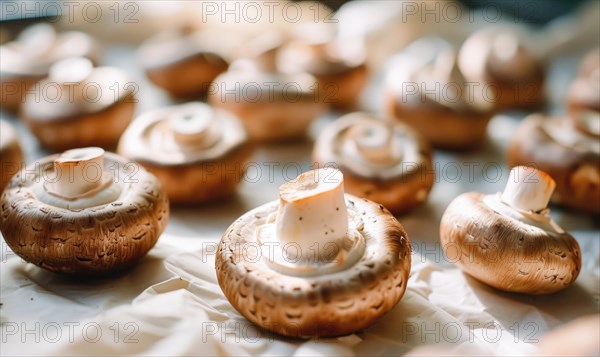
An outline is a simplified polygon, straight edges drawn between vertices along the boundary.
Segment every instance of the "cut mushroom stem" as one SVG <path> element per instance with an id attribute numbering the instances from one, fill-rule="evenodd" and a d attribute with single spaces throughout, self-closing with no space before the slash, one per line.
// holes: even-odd
<path id="1" fill-rule="evenodd" d="M 515 208 L 523 211 L 540 212 L 546 208 L 556 185 L 555 181 L 546 173 L 531 167 L 521 166 L 517 166 L 511 170 L 507 184 L 501 196 L 502 201 Z"/>
<path id="2" fill-rule="evenodd" d="M 372 126 L 374 125 L 357 125 L 349 130 L 349 135 L 352 138 L 358 152 L 369 161 L 377 163 L 384 163 L 390 161 L 392 154 L 393 129 L 388 126 L 382 125 Z M 401 155 L 401 153 L 394 153 L 397 155 Z"/>
<path id="3" fill-rule="evenodd" d="M 54 160 L 54 167 L 56 175 L 53 179 L 46 182 L 45 188 L 48 192 L 67 199 L 72 199 L 84 196 L 92 192 L 96 192 L 104 186 L 105 182 L 103 179 L 104 155 L 104 150 L 98 147 L 85 148 L 69 150 L 64 152 Z"/>
<path id="4" fill-rule="evenodd" d="M 312 262 L 322 260 L 322 255 L 332 251 L 330 247 L 336 247 L 338 251 L 344 239 L 348 233 L 348 215 L 344 195 L 343 175 L 340 171 L 330 168 L 324 168 L 304 173 L 280 187 L 280 203 L 276 220 L 276 236 L 279 242 L 284 248 L 288 245 L 297 245 L 299 249 L 298 256 L 289 258 Z M 289 248 L 284 250 L 290 252 Z"/>
<path id="5" fill-rule="evenodd" d="M 178 112 L 174 115 L 170 122 L 170 126 L 173 132 L 174 137 L 177 142 L 182 145 L 200 147 L 210 147 L 218 138 L 217 128 L 214 122 L 214 114 L 212 109 L 207 105 L 195 105 Z"/>

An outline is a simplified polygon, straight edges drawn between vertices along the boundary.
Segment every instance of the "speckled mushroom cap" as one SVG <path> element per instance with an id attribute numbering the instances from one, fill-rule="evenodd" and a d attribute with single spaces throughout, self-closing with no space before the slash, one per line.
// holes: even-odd
<path id="1" fill-rule="evenodd" d="M 425 201 L 433 184 L 435 176 L 431 156 L 431 149 L 425 140 L 416 132 L 406 125 L 396 121 L 392 122 L 368 113 L 351 113 L 331 122 L 320 134 L 313 149 L 313 161 L 322 167 L 333 165 L 344 173 L 346 191 L 351 194 L 371 200 L 382 204 L 392 212 L 396 214 L 405 212 Z"/>
<path id="2" fill-rule="evenodd" d="M 10 123 L 4 120 L 0 120 L 0 193 L 2 192 L 14 174 L 19 171 L 24 163 L 23 155 L 16 132 Z"/>
<path id="3" fill-rule="evenodd" d="M 317 78 L 322 99 L 335 108 L 339 109 L 358 108 L 358 99 L 368 79 L 368 72 L 366 64 L 366 52 L 364 43 L 358 38 L 354 42 L 335 38 L 335 27 L 327 23 L 312 23 L 298 26 L 295 36 L 289 43 L 282 47 L 277 56 L 277 62 L 279 70 L 285 73 L 310 73 Z"/>
<path id="4" fill-rule="evenodd" d="M 534 165 L 541 170 L 547 172 L 556 182 L 557 187 L 552 198 L 552 202 L 584 212 L 591 213 L 596 215 L 600 214 L 600 113 L 584 111 L 569 117 L 549 117 L 539 114 L 533 114 L 524 119 L 518 128 L 508 148 L 507 162 L 509 166 Z"/>
<path id="5" fill-rule="evenodd" d="M 213 31 L 196 31 L 190 28 L 182 28 L 174 30 L 162 32 L 144 42 L 138 50 L 138 56 L 148 77 L 153 83 L 162 88 L 175 97 L 186 98 L 197 98 L 206 95 L 212 81 L 221 73 L 227 70 L 229 61 L 228 54 L 239 44 L 235 37 Z"/>
<path id="6" fill-rule="evenodd" d="M 366 328 L 394 307 L 404 293 L 410 269 L 410 242 L 401 224 L 382 206 L 371 201 L 344 194 L 340 171 L 321 169 L 303 174 L 280 189 L 280 199 L 249 211 L 234 222 L 223 235 L 216 255 L 216 267 L 219 284 L 231 304 L 250 321 L 266 329 L 282 335 L 297 337 L 340 336 Z"/>
<path id="7" fill-rule="evenodd" d="M 581 111 L 591 111 L 600 112 L 600 48 L 596 48 L 588 53 L 583 60 L 580 66 L 577 77 L 570 86 L 567 95 L 567 104 L 571 115 L 576 115 Z"/>
<path id="8" fill-rule="evenodd" d="M 297 139 L 304 136 L 309 125 L 325 110 L 326 106 L 320 99 L 317 89 L 317 80 L 309 74 L 286 74 L 262 71 L 249 61 L 241 60 L 234 63 L 228 71 L 219 76 L 213 81 L 212 88 L 209 94 L 209 103 L 216 108 L 222 108 L 234 113 L 241 119 L 245 126 L 251 139 L 255 141 L 270 142 Z"/>
<path id="9" fill-rule="evenodd" d="M 98 64 L 101 52 L 99 44 L 90 36 L 82 32 L 72 31 L 57 33 L 50 24 L 41 23 L 26 28 L 15 41 L 3 44 L 0 48 L 2 55 L 2 61 L 0 61 L 0 83 L 3 89 L 1 104 L 4 109 L 16 110 L 21 103 L 28 89 L 40 80 L 46 77 L 51 66 L 60 60 L 71 57 L 86 57 Z"/>
<path id="10" fill-rule="evenodd" d="M 253 152 L 253 147 L 249 142 L 247 134 L 241 121 L 234 115 L 222 109 L 215 109 L 203 103 L 195 102 L 150 111 L 135 119 L 122 136 L 117 151 L 122 155 L 138 162 L 159 178 L 168 194 L 171 201 L 175 203 L 201 203 L 225 197 L 233 193 L 237 185 L 241 182 L 245 166 Z"/>
<path id="11" fill-rule="evenodd" d="M 581 252 L 577 241 L 568 233 L 562 230 L 550 217 L 546 205 L 554 188 L 555 183 L 547 174 L 535 169 L 520 166 L 512 169 L 506 188 L 502 194 L 490 195 L 474 192 L 465 193 L 453 200 L 444 213 L 440 226 L 440 237 L 442 246 L 448 258 L 462 268 L 466 273 L 487 284 L 501 290 L 512 292 L 531 294 L 542 294 L 551 293 L 564 289 L 574 282 L 581 270 Z"/>
<path id="12" fill-rule="evenodd" d="M 414 42 L 391 61 L 390 70 L 386 76 L 385 85 L 385 105 L 387 114 L 413 127 L 434 146 L 449 149 L 469 149 L 479 144 L 485 139 L 487 125 L 494 113 L 494 88 L 474 87 L 467 82 L 457 64 L 457 53 L 450 44 L 444 40 L 434 37 L 429 37 Z"/>
<path id="13" fill-rule="evenodd" d="M 35 89 L 29 92 L 21 109 L 21 117 L 43 146 L 51 150 L 56 151 L 86 146 L 114 147 L 133 116 L 135 105 L 134 93 L 137 87 L 122 70 L 111 67 L 94 67 L 90 61 L 84 58 L 69 58 L 57 63 L 51 68 L 49 77 L 39 82 Z"/>
<path id="14" fill-rule="evenodd" d="M 106 153 L 99 147 L 72 150 L 38 160 L 14 177 L 0 199 L 0 229 L 5 240 L 12 250 L 23 259 L 40 267 L 55 272 L 80 276 L 96 276 L 110 274 L 130 267 L 151 249 L 166 226 L 169 214 L 168 200 L 157 179 L 138 165 L 114 154 Z"/>
<path id="15" fill-rule="evenodd" d="M 542 61 L 533 50 L 529 34 L 523 31 L 519 32 L 515 29 L 500 27 L 493 27 L 479 30 L 466 39 L 460 50 L 459 57 L 459 65 L 467 80 L 484 85 L 492 85 L 498 89 L 495 101 L 500 108 L 528 108 L 542 105 L 545 99 L 544 85 L 545 77 L 545 67 Z"/>

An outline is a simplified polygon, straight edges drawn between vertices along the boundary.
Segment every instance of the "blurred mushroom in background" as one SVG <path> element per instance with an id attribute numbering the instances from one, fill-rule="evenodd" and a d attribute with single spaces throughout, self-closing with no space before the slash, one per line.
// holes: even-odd
<path id="1" fill-rule="evenodd" d="M 100 61 L 101 52 L 100 47 L 96 40 L 85 33 L 76 31 L 56 32 L 53 26 L 47 23 L 40 23 L 31 26 L 22 31 L 14 41 L 8 42 L 0 46 L 0 103 L 3 109 L 16 111 L 23 101 L 26 93 L 33 85 L 48 75 L 48 71 L 53 64 L 63 59 L 71 57 L 86 57 L 96 64 Z"/>
<path id="2" fill-rule="evenodd" d="M 20 112 L 21 118 L 44 147 L 53 151 L 57 151 L 86 146 L 98 146 L 109 149 L 113 148 L 134 115 L 137 86 L 123 70 L 113 67 L 95 67 L 89 59 L 81 57 L 74 57 L 65 59 L 53 65 L 50 69 L 48 77 L 40 81 L 38 85 L 27 93 Z"/>

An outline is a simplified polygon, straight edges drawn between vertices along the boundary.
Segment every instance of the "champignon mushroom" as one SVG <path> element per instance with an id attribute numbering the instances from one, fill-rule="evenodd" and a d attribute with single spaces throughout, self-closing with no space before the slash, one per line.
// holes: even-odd
<path id="1" fill-rule="evenodd" d="M 327 168 L 306 172 L 280 187 L 279 199 L 249 211 L 234 222 L 223 235 L 216 255 L 216 268 L 219 285 L 232 305 L 250 321 L 266 329 L 282 335 L 297 337 L 337 336 L 354 332 L 369 326 L 395 306 L 404 293 L 410 269 L 411 256 L 409 239 L 401 224 L 382 206 L 371 201 L 344 194 L 343 173 Z"/>
<path id="2" fill-rule="evenodd" d="M 367 113 L 353 113 L 344 116 L 328 125 L 321 133 L 315 144 L 313 151 L 313 160 L 320 166 L 335 165 L 344 173 L 346 189 L 348 193 L 374 201 L 382 204 L 394 214 L 404 213 L 425 201 L 433 185 L 435 175 L 431 158 L 431 148 L 418 133 L 402 123 L 387 121 Z"/>
<path id="3" fill-rule="evenodd" d="M 581 111 L 587 111 L 600 112 L 600 47 L 587 54 L 581 63 L 577 78 L 570 86 L 567 95 L 567 105 L 571 115 L 576 115 Z"/>
<path id="4" fill-rule="evenodd" d="M 209 102 L 212 106 L 229 110 L 238 116 L 243 122 L 251 139 L 256 141 L 269 142 L 297 139 L 303 136 L 309 126 L 324 110 L 325 106 L 319 98 L 316 79 L 308 74 L 284 74 L 260 70 L 252 63 L 246 60 L 242 60 L 233 64 L 229 70 L 215 79 L 209 97 Z"/>
<path id="5" fill-rule="evenodd" d="M 545 81 L 545 67 L 542 61 L 533 50 L 533 46 L 527 42 L 529 38 L 527 33 L 520 33 L 513 29 L 492 27 L 483 29 L 472 34 L 463 44 L 459 54 L 459 67 L 468 81 L 484 86 L 494 86 L 497 90 L 494 101 L 499 108 L 527 108 L 538 107 L 544 103 L 545 99 L 544 85 Z"/>
<path id="6" fill-rule="evenodd" d="M 440 226 L 440 238 L 445 254 L 468 274 L 491 286 L 504 291 L 531 294 L 543 294 L 555 292 L 566 288 L 576 280 L 581 268 L 581 253 L 577 241 L 568 233 L 563 230 L 550 218 L 547 204 L 555 187 L 555 181 L 543 171 L 519 165 L 511 170 L 507 184 L 502 194 L 486 195 L 476 192 L 462 194 L 450 203 L 442 218 Z"/>
<path id="7" fill-rule="evenodd" d="M 0 88 L 2 88 L 2 95 L 0 99 L 0 103 L 4 109 L 16 111 L 22 103 L 27 92 L 34 84 L 46 77 L 51 65 L 62 59 L 79 56 L 88 58 L 97 64 L 100 56 L 99 44 L 90 36 L 82 32 L 72 31 L 57 33 L 51 25 L 44 23 L 40 23 L 29 27 L 22 31 L 15 41 L 9 42 L 0 46 L 2 57 L 0 64 Z"/>
<path id="8" fill-rule="evenodd" d="M 123 71 L 112 67 L 93 67 L 92 62 L 85 58 L 76 57 L 60 61 L 51 67 L 49 77 L 39 82 L 35 88 L 26 95 L 21 114 L 22 118 L 44 147 L 56 151 L 86 146 L 114 147 L 133 116 L 135 104 L 134 93 L 136 86 Z"/>
<path id="9" fill-rule="evenodd" d="M 118 272 L 131 266 L 151 249 L 166 226 L 169 214 L 168 200 L 157 179 L 142 168 L 114 154 L 106 153 L 98 146 L 71 150 L 36 161 L 23 170 L 11 180 L 0 200 L 0 230 L 10 248 L 23 259 L 40 267 L 54 272 L 82 276 L 97 276 Z"/>
<path id="10" fill-rule="evenodd" d="M 562 117 L 549 118 L 540 114 L 532 114 L 523 121 L 518 128 L 509 146 L 507 160 L 509 166 L 530 165 L 548 173 L 556 181 L 557 187 L 551 201 L 555 203 L 593 214 L 600 214 L 600 114 L 596 112 L 584 111 L 566 118 Z"/>
<path id="11" fill-rule="evenodd" d="M 0 193 L 2 192 L 10 180 L 22 167 L 24 161 L 22 152 L 16 132 L 10 123 L 4 120 L 0 120 Z"/>
<path id="12" fill-rule="evenodd" d="M 309 73 L 317 78 L 321 99 L 336 109 L 346 110 L 357 108 L 359 96 L 366 84 L 368 76 L 368 72 L 366 64 L 366 52 L 363 42 L 358 39 L 354 41 L 345 41 L 335 37 L 335 28 L 327 23 L 315 23 L 298 26 L 295 38 L 281 49 L 278 55 L 278 66 L 283 73 Z"/>
<path id="13" fill-rule="evenodd" d="M 248 142 L 247 134 L 240 120 L 232 114 L 222 109 L 214 109 L 205 104 L 198 102 L 163 108 L 148 112 L 137 118 L 124 133 L 119 144 L 118 153 L 136 161 L 158 177 L 172 202 L 177 203 L 200 203 L 212 201 L 226 197 L 232 194 L 244 175 L 246 165 L 253 152 L 253 146 Z"/>
<path id="14" fill-rule="evenodd" d="M 436 147 L 450 149 L 469 149 L 479 144 L 485 139 L 487 125 L 493 114 L 493 103 L 487 99 L 488 92 L 482 88 L 473 88 L 464 78 L 456 63 L 456 53 L 448 43 L 437 38 L 426 38 L 412 44 L 392 62 L 391 69 L 386 78 L 386 111 L 390 115 L 414 128 Z"/>
<path id="15" fill-rule="evenodd" d="M 151 81 L 174 97 L 189 99 L 199 99 L 206 96 L 211 83 L 218 75 L 227 70 L 228 66 L 226 52 L 237 44 L 232 36 L 227 36 L 221 33 L 216 33 L 209 31 L 196 31 L 189 27 L 185 27 L 175 30 L 162 32 L 143 43 L 138 51 L 139 57 L 146 74 Z"/>

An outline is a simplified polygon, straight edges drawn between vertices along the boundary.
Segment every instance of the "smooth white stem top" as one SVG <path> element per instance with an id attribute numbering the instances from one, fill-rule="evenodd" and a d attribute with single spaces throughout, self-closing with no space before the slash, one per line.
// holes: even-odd
<path id="1" fill-rule="evenodd" d="M 218 128 L 215 124 L 215 118 L 213 109 L 209 106 L 204 104 L 196 103 L 193 105 L 185 106 L 171 118 L 170 125 L 175 140 L 178 144 L 205 148 L 211 146 L 219 139 Z"/>
<path id="2" fill-rule="evenodd" d="M 89 78 L 93 70 L 93 64 L 89 59 L 82 57 L 72 57 L 60 61 L 51 66 L 49 73 L 50 80 L 64 85 L 76 85 Z"/>
<path id="3" fill-rule="evenodd" d="M 517 166 L 511 170 L 508 181 L 501 197 L 502 201 L 511 206 L 517 209 L 525 211 L 539 212 L 545 209 L 557 184 L 549 175 L 542 171 L 530 167 L 522 166 Z"/>
<path id="4" fill-rule="evenodd" d="M 87 147 L 89 148 L 74 149 L 63 152 L 59 157 L 54 160 L 54 168 L 57 175 L 45 186 L 48 191 L 61 197 L 70 199 L 84 196 L 89 193 L 96 191 L 103 187 L 104 183 L 103 177 L 104 161 L 104 150 L 98 147 Z"/>
<path id="5" fill-rule="evenodd" d="M 390 124 L 382 123 L 378 126 L 374 123 L 368 124 L 358 124 L 352 127 L 348 131 L 347 136 L 350 140 L 346 141 L 343 148 L 344 152 L 348 157 L 359 156 L 364 158 L 368 162 L 375 164 L 394 164 L 398 162 L 402 159 L 402 147 L 397 147 L 393 141 L 394 131 Z"/>
<path id="6" fill-rule="evenodd" d="M 324 168 L 303 173 L 295 179 L 285 184 L 280 187 L 280 203 L 275 224 L 275 233 L 280 244 L 285 247 L 289 244 L 297 245 L 300 249 L 299 255 L 301 259 L 309 261 L 321 253 L 325 253 L 333 247 L 339 251 L 342 240 L 348 235 L 348 216 L 344 194 L 343 175 L 340 171 L 330 168 Z"/>

